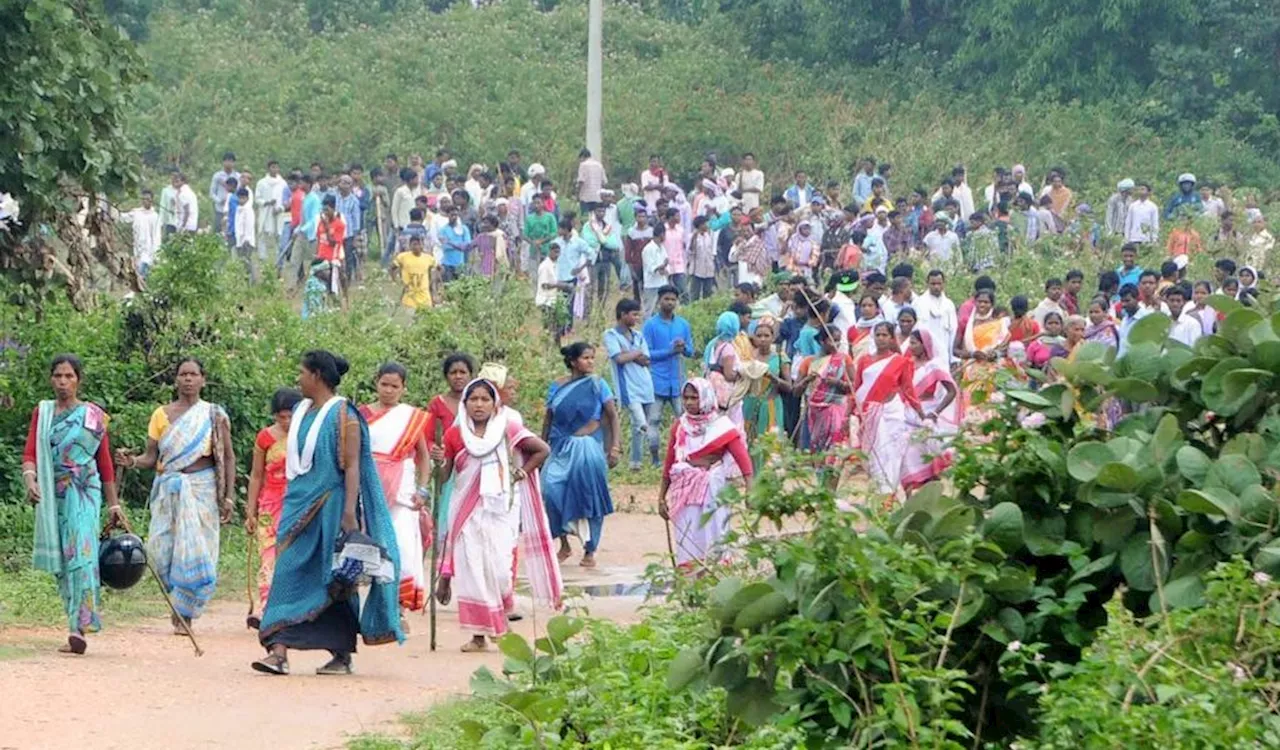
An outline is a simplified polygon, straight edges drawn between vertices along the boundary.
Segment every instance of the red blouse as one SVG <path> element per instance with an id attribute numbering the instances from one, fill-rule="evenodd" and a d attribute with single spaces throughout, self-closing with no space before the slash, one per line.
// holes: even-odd
<path id="1" fill-rule="evenodd" d="M 426 410 L 428 416 L 425 431 L 425 437 L 428 448 L 434 447 L 438 429 L 442 436 L 453 424 L 456 419 L 456 411 L 452 410 L 441 394 L 431 400 Z"/>
<path id="2" fill-rule="evenodd" d="M 103 436 L 95 456 L 97 466 L 101 482 L 106 483 L 115 482 L 114 466 L 112 460 L 108 434 L 104 431 Z M 23 462 L 36 463 L 37 457 L 38 408 L 33 411 L 26 440 L 23 456 Z"/>

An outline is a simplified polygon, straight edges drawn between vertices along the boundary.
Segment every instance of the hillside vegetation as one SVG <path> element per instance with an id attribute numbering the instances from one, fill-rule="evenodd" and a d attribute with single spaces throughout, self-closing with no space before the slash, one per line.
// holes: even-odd
<path id="1" fill-rule="evenodd" d="M 316 33 L 308 13 L 323 3 L 287 4 L 270 0 L 263 3 L 166 4 L 152 13 L 142 51 L 152 76 L 130 121 L 130 131 L 152 169 L 176 163 L 198 175 L 210 171 L 227 148 L 258 169 L 271 156 L 288 164 L 373 162 L 389 151 L 430 155 L 438 145 L 451 147 L 461 163 L 493 163 L 513 147 L 548 165 L 556 181 L 569 180 L 584 131 L 586 4 L 575 0 L 545 13 L 522 1 L 475 10 L 465 5 L 440 13 L 405 9 L 352 18 L 350 11 L 319 13 L 332 22 Z M 690 175 L 704 152 L 715 151 L 732 163 L 743 150 L 755 151 L 775 184 L 799 166 L 826 178 L 848 178 L 851 159 L 866 152 L 895 164 L 897 185 L 934 184 L 955 161 L 974 165 L 981 179 L 994 164 L 1026 163 L 1035 175 L 1054 165 L 1066 166 L 1071 184 L 1102 196 L 1121 175 L 1154 180 L 1158 192 L 1170 190 L 1176 174 L 1192 169 L 1203 179 L 1258 186 L 1272 183 L 1280 169 L 1216 121 L 1157 132 L 1124 102 L 1042 104 L 1011 87 L 990 106 L 924 75 L 888 75 L 875 70 L 769 61 L 769 51 L 746 46 L 719 20 L 682 24 L 630 6 L 608 4 L 605 26 L 605 151 L 612 178 L 633 177 L 652 151 L 664 154 L 671 169 Z"/>

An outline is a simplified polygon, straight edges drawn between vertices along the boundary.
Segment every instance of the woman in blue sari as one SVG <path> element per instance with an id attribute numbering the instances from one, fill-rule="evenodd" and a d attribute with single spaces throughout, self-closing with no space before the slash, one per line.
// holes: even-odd
<path id="1" fill-rule="evenodd" d="M 332 659 L 316 671 L 322 675 L 351 675 L 357 635 L 368 645 L 403 641 L 398 606 L 399 559 L 393 527 L 370 448 L 368 426 L 352 403 L 334 393 L 348 367 L 346 360 L 322 350 L 304 353 L 298 381 L 304 398 L 295 409 L 287 438 L 286 459 L 287 488 L 278 526 L 276 569 L 258 635 L 269 655 L 251 664 L 255 671 L 279 675 L 289 673 L 288 649 L 328 650 Z M 333 572 L 335 549 L 342 534 L 361 531 L 371 538 L 394 564 L 394 573 L 370 585 L 362 608 L 356 589 L 339 584 Z"/>
<path id="2" fill-rule="evenodd" d="M 611 390 L 607 382 L 593 375 L 596 348 L 582 341 L 560 349 L 570 375 L 553 382 L 549 390 L 542 437 L 550 445 L 552 453 L 542 468 L 542 488 L 551 534 L 560 540 L 558 558 L 562 563 L 572 554 L 567 537 L 572 533 L 582 536 L 575 528 L 579 522 L 586 522 L 589 529 L 580 566 L 593 569 L 601 537 L 604 517 L 614 512 L 607 482 L 607 469 L 616 465 L 621 453 L 618 415 Z M 607 438 L 602 432 L 602 427 L 607 429 Z"/>
<path id="3" fill-rule="evenodd" d="M 200 398 L 205 382 L 205 369 L 199 360 L 188 358 L 179 361 L 175 376 L 176 400 L 153 411 L 148 428 L 148 440 L 144 454 L 135 456 L 122 449 L 116 456 L 122 468 L 156 469 L 149 504 L 151 517 L 148 531 L 147 554 L 167 590 L 171 592 L 176 615 L 171 616 L 175 635 L 182 635 L 201 614 L 215 593 L 220 543 L 220 524 L 230 521 L 234 505 L 235 463 L 228 417 L 222 408 Z"/>
<path id="4" fill-rule="evenodd" d="M 84 634 L 100 630 L 99 528 L 101 503 L 105 495 L 110 510 L 109 527 L 127 525 L 118 498 L 107 432 L 108 417 L 98 405 L 77 399 L 83 366 L 77 357 L 66 354 L 55 357 L 51 366 L 51 381 L 56 399 L 42 401 L 34 411 L 23 457 L 23 476 L 29 501 L 35 506 L 34 568 L 54 574 L 68 623 L 68 641 L 58 651 L 83 655 L 87 647 Z"/>

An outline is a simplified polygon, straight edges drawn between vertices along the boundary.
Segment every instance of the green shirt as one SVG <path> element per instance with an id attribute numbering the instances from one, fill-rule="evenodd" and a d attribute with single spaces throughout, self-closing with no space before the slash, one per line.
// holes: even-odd
<path id="1" fill-rule="evenodd" d="M 523 231 L 524 238 L 531 243 L 537 243 L 555 238 L 557 234 L 557 223 L 554 215 L 544 211 L 541 215 L 531 212 L 526 216 Z"/>

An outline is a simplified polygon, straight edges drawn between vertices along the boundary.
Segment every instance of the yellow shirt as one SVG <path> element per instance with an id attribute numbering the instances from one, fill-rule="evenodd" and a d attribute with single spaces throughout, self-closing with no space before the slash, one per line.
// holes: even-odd
<path id="1" fill-rule="evenodd" d="M 402 304 L 410 308 L 431 307 L 433 303 L 430 291 L 430 271 L 436 264 L 435 258 L 430 254 L 425 252 L 419 255 L 406 251 L 398 254 L 393 261 L 394 265 L 400 269 L 404 292 L 402 298 Z"/>
<path id="2" fill-rule="evenodd" d="M 158 408 L 152 413 L 148 427 L 148 438 L 159 442 L 171 426 L 169 418 L 163 406 Z M 212 429 L 204 438 L 199 448 L 199 457 L 212 456 Z M 163 464 L 157 456 L 157 470 L 163 470 Z"/>
<path id="3" fill-rule="evenodd" d="M 873 211 L 872 202 L 875 198 L 874 196 L 865 200 L 862 211 L 869 212 Z M 888 198 L 884 198 L 882 205 L 889 211 L 895 211 L 894 204 Z"/>

